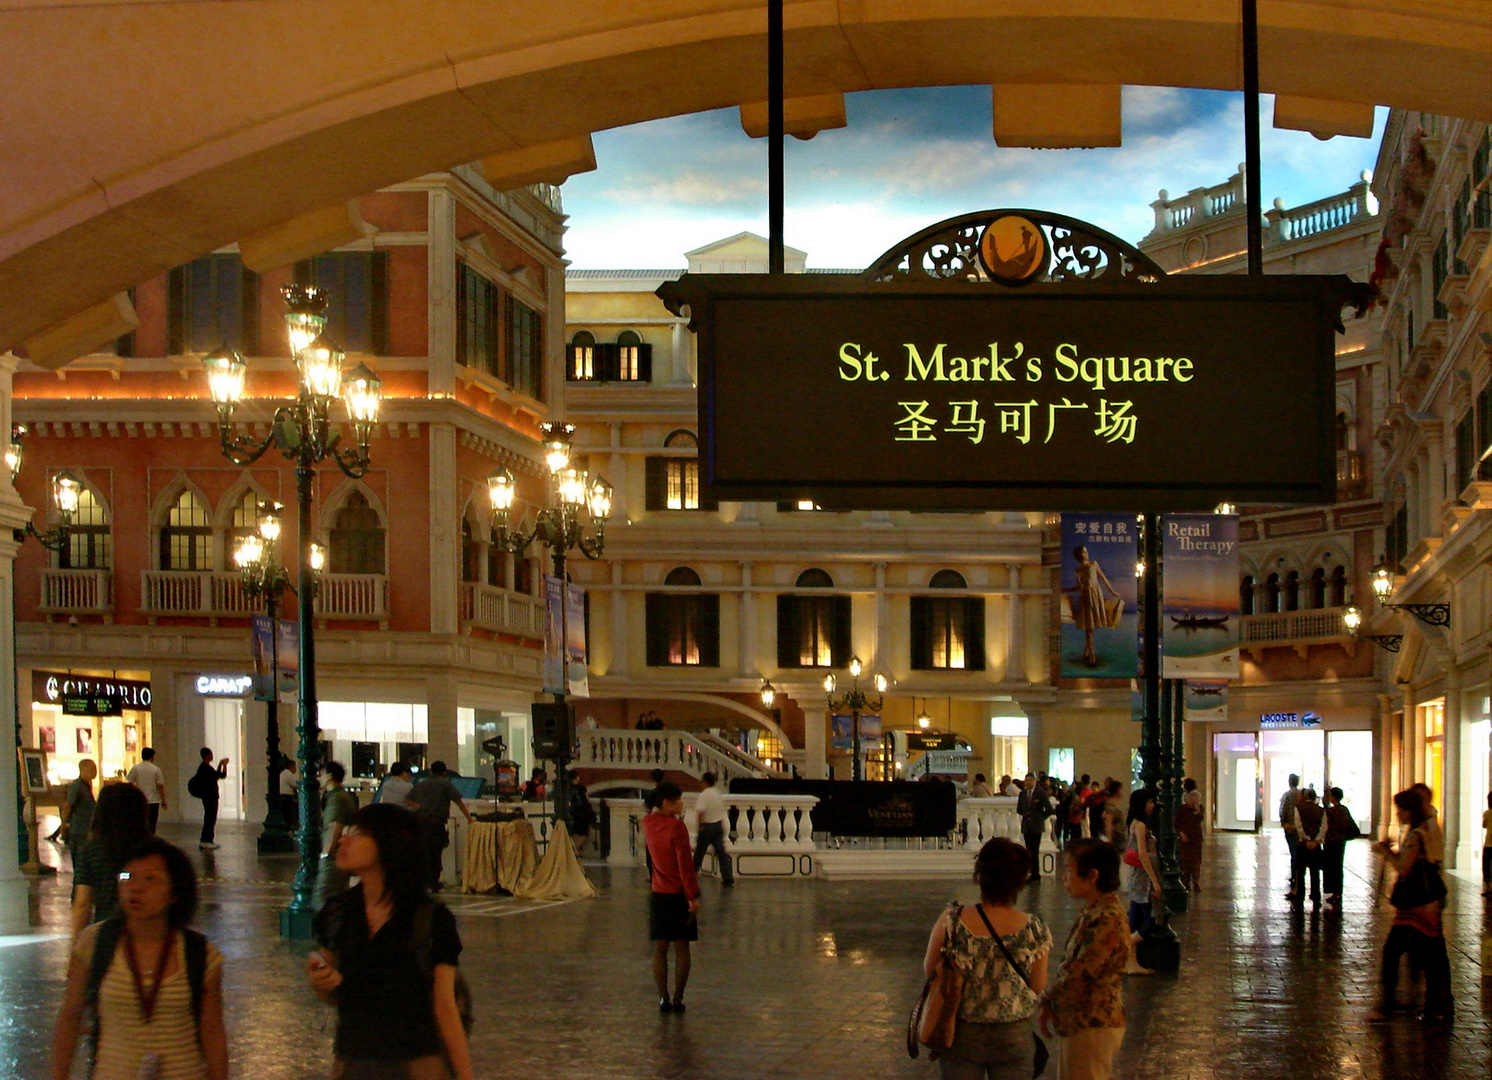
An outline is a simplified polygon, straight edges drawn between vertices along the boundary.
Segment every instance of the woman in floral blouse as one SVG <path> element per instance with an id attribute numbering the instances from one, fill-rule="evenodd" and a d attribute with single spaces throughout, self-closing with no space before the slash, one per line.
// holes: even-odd
<path id="1" fill-rule="evenodd" d="M 1041 997 L 1038 1027 L 1044 1034 L 1060 1036 L 1058 1048 L 1058 1080 L 1107 1080 L 1111 1075 L 1113 1058 L 1123 1039 L 1125 1022 L 1122 995 L 1122 980 L 1128 958 L 1130 932 L 1125 913 L 1116 894 L 1119 884 L 1119 854 L 1113 846 L 1101 840 L 1081 839 L 1066 845 L 1064 884 L 1069 895 L 1088 903 L 1068 936 L 1066 954 L 1050 986 Z"/>
<path id="2" fill-rule="evenodd" d="M 1014 903 L 1027 878 L 1031 857 L 1026 848 L 1000 837 L 986 842 L 975 861 L 975 878 L 980 887 L 981 902 L 966 907 L 953 902 L 934 925 L 924 965 L 929 976 L 936 970 L 945 946 L 965 979 L 953 1044 L 939 1059 L 942 1080 L 1029 1080 L 1033 1072 L 1035 1047 L 1030 1022 L 1037 1009 L 1037 996 L 1045 986 L 1052 934 L 1040 918 L 1017 910 Z M 1015 971 L 1005 953 L 1020 967 Z"/>

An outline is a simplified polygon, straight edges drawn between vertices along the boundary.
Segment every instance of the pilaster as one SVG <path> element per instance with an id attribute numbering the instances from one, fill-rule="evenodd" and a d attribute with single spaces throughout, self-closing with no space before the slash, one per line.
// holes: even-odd
<path id="1" fill-rule="evenodd" d="M 430 548 L 430 632 L 452 634 L 458 631 L 458 596 L 460 588 L 460 506 L 457 469 L 457 439 L 454 424 L 432 422 L 429 426 L 429 477 L 428 481 Z"/>
<path id="2" fill-rule="evenodd" d="M 457 715 L 458 699 L 456 680 L 451 672 L 432 673 L 426 680 L 427 726 L 427 763 L 442 759 L 453 769 L 458 768 L 459 750 Z"/>
<path id="3" fill-rule="evenodd" d="M 17 717 L 16 694 L 14 595 L 14 562 L 19 546 L 13 538 L 13 529 L 25 527 L 32 513 L 19 499 L 7 469 L 0 468 L 0 718 Z M 18 821 L 21 805 L 17 754 L 8 746 L 0 755 L 0 805 L 7 807 L 6 821 L 0 828 L 0 934 L 22 933 L 29 929 L 29 882 L 19 869 L 21 834 Z M 0 432 L 8 437 L 12 420 L 12 379 L 18 359 L 8 352 L 0 354 Z M 14 727 L 12 740 L 20 741 L 19 727 Z"/>
<path id="4" fill-rule="evenodd" d="M 757 662 L 756 595 L 753 589 L 753 563 L 742 561 L 740 565 L 741 578 L 740 609 L 738 624 L 739 675 L 743 678 L 753 678 L 759 675 Z"/>
<path id="5" fill-rule="evenodd" d="M 449 398 L 455 394 L 457 280 L 456 275 L 455 198 L 451 192 L 433 188 L 428 194 L 428 229 L 427 262 L 428 302 L 427 322 L 429 378 L 429 393 L 436 398 Z"/>

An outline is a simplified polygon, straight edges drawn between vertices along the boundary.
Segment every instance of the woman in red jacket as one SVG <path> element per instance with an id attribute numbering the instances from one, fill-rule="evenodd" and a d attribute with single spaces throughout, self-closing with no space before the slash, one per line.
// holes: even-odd
<path id="1" fill-rule="evenodd" d="M 649 918 L 650 938 L 653 943 L 653 973 L 660 999 L 659 1012 L 684 1012 L 683 996 L 691 966 L 690 943 L 698 938 L 697 914 L 700 890 L 694 868 L 688 830 L 681 819 L 683 807 L 682 792 L 676 783 L 664 780 L 653 791 L 653 810 L 643 818 L 642 829 L 651 865 L 651 888 Z M 674 994 L 671 999 L 668 992 L 668 946 L 673 942 L 676 961 Z"/>

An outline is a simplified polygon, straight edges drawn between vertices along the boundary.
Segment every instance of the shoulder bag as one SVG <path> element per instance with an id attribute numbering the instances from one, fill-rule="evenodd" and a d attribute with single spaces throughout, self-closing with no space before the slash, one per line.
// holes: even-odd
<path id="1" fill-rule="evenodd" d="M 1398 878 L 1390 894 L 1390 904 L 1397 909 L 1413 909 L 1443 900 L 1447 894 L 1447 889 L 1440 871 L 1439 865 L 1428 861 L 1421 853 L 1410 866 L 1409 870 Z"/>
<path id="2" fill-rule="evenodd" d="M 1033 994 L 1037 993 L 1023 969 L 1016 962 L 1003 942 L 1002 938 L 994 929 L 980 904 L 976 909 L 990 933 L 991 937 L 1000 949 L 1010 967 L 1014 969 Z M 1050 1052 L 1044 1041 L 1037 1032 L 1033 1031 L 1032 1036 L 1034 1044 L 1034 1061 L 1033 1078 L 1041 1076 L 1049 1060 Z"/>
<path id="3" fill-rule="evenodd" d="M 922 992 L 909 1017 L 907 1036 L 907 1052 L 914 1060 L 919 1054 L 919 1045 L 927 1046 L 934 1060 L 953 1044 L 958 1013 L 963 994 L 964 977 L 952 959 L 950 944 L 957 920 L 961 917 L 961 909 L 951 918 L 936 970 L 926 981 Z"/>

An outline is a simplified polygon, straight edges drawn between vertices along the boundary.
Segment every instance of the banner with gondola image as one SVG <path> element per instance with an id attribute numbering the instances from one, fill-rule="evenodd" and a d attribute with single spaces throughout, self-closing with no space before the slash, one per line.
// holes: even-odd
<path id="1" fill-rule="evenodd" d="M 1060 676 L 1070 678 L 1133 678 L 1139 675 L 1137 596 L 1138 527 L 1134 513 L 1063 513 L 1061 521 L 1061 577 Z"/>
<path id="2" fill-rule="evenodd" d="M 1206 722 L 1211 721 L 1226 721 L 1228 717 L 1228 682 L 1220 680 L 1185 680 L 1184 719 L 1188 721 Z"/>
<path id="3" fill-rule="evenodd" d="M 1238 517 L 1231 515 L 1209 514 L 1170 514 L 1163 516 L 1162 577 L 1162 676 L 1169 679 L 1234 679 L 1239 673 Z"/>

